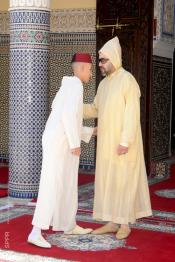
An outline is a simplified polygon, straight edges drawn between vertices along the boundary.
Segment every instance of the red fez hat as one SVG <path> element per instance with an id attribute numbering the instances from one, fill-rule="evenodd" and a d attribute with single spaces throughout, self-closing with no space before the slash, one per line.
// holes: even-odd
<path id="1" fill-rule="evenodd" d="M 88 63 L 92 63 L 91 55 L 87 53 L 75 53 L 72 58 L 72 62 L 71 60 L 72 64 L 74 62 L 81 62 Z"/>

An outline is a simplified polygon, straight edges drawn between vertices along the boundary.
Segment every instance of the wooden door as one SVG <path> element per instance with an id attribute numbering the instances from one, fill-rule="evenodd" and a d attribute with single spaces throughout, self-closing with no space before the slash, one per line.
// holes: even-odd
<path id="1" fill-rule="evenodd" d="M 115 36 L 118 36 L 122 49 L 122 55 L 123 67 L 135 76 L 140 86 L 141 92 L 141 121 L 145 155 L 147 166 L 149 168 L 150 156 L 150 120 L 149 122 L 150 103 L 151 73 L 152 69 L 151 67 L 153 36 L 153 2 L 155 1 L 149 0 L 97 0 L 97 14 L 96 18 L 97 26 L 97 52 L 105 42 Z M 100 71 L 97 69 L 97 85 L 101 79 Z M 106 27 L 104 26 L 115 25 L 110 27 Z"/>

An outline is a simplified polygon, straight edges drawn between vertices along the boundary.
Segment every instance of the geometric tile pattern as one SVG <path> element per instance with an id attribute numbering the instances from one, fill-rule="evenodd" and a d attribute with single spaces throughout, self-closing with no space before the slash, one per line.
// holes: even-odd
<path id="1" fill-rule="evenodd" d="M 0 34 L 1 34 L 5 35 L 3 34 L 9 35 L 9 12 L 7 11 L 0 11 Z"/>
<path id="2" fill-rule="evenodd" d="M 151 160 L 149 170 L 150 168 L 149 173 L 149 177 L 152 178 L 158 178 L 158 179 L 162 178 L 166 178 L 170 176 L 170 165 L 165 161 L 167 160 Z"/>
<path id="3" fill-rule="evenodd" d="M 73 32 L 95 32 L 96 20 L 96 9 L 94 8 L 67 8 L 65 9 L 59 9 L 55 10 L 55 9 L 51 11 L 50 24 L 50 31 L 56 33 L 60 32 L 64 33 Z M 0 11 L 0 34 L 9 34 L 9 12 Z M 28 3 L 35 3 L 36 1 L 31 0 L 33 1 L 28 1 Z M 32 21 L 28 22 L 31 24 Z M 25 9 L 29 9 L 27 8 L 22 8 Z M 40 2 L 41 4 L 41 0 L 39 0 Z"/>
<path id="4" fill-rule="evenodd" d="M 39 183 L 42 157 L 41 138 L 48 115 L 48 84 L 49 36 L 49 21 L 50 13 L 46 11 L 39 11 L 19 10 L 17 11 L 10 11 L 10 32 L 11 36 L 10 41 L 10 71 L 9 124 L 9 195 L 18 198 L 31 198 L 36 197 Z"/>
<path id="5" fill-rule="evenodd" d="M 9 136 L 8 131 L 9 119 L 8 115 L 9 101 L 9 73 L 8 75 L 9 69 L 9 35 L 4 34 L 0 34 L 0 161 L 8 159 L 8 144 Z"/>
<path id="6" fill-rule="evenodd" d="M 96 9 L 94 8 L 67 8 L 65 9 L 56 9 L 58 10 L 53 9 L 51 12 L 50 23 L 50 31 L 56 33 L 60 32 L 64 33 L 71 32 L 95 32 L 96 30 Z M 9 34 L 9 12 L 0 11 L 0 34 Z M 31 3 L 37 2 L 32 0 Z M 28 22 L 31 24 L 32 21 Z"/>
<path id="7" fill-rule="evenodd" d="M 66 9 L 61 9 L 55 10 L 55 9 L 51 11 L 51 15 L 50 24 L 51 32 L 58 33 L 63 32 L 61 33 L 76 32 L 80 32 L 78 33 L 87 32 L 95 32 L 96 30 L 96 9 L 94 8 L 68 8 Z"/>
<path id="8" fill-rule="evenodd" d="M 172 60 L 163 57 L 153 56 L 153 80 L 151 94 L 152 113 L 151 116 L 151 127 L 152 125 L 151 132 L 151 160 L 158 160 L 168 158 L 170 153 L 170 142 L 171 144 L 170 138 L 171 116 L 171 106 L 172 100 L 171 102 L 172 97 L 171 93 L 172 85 Z"/>

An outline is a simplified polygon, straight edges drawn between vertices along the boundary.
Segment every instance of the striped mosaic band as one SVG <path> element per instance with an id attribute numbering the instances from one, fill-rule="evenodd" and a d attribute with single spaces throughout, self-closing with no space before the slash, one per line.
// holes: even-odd
<path id="1" fill-rule="evenodd" d="M 18 11 L 11 11 L 10 14 L 10 45 L 11 49 L 44 49 L 48 50 L 49 46 L 49 42 L 50 22 L 50 12 L 44 11 L 28 11 L 20 10 Z"/>

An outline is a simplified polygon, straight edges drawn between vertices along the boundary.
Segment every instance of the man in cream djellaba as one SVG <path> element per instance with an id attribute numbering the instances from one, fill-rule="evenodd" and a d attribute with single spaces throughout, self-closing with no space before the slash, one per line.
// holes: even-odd
<path id="1" fill-rule="evenodd" d="M 116 37 L 107 42 L 99 51 L 99 65 L 102 75 L 106 77 L 100 83 L 93 104 L 84 104 L 84 118 L 98 118 L 97 145 L 97 153 L 95 179 L 95 195 L 93 213 L 93 218 L 97 220 L 108 221 L 108 223 L 92 232 L 94 234 L 100 234 L 112 232 L 116 233 L 116 239 L 123 239 L 128 237 L 131 232 L 130 224 L 135 223 L 136 219 L 149 216 L 152 214 L 144 159 L 141 130 L 140 121 L 140 89 L 133 75 L 124 69 L 122 65 L 121 47 L 118 38 Z"/>

